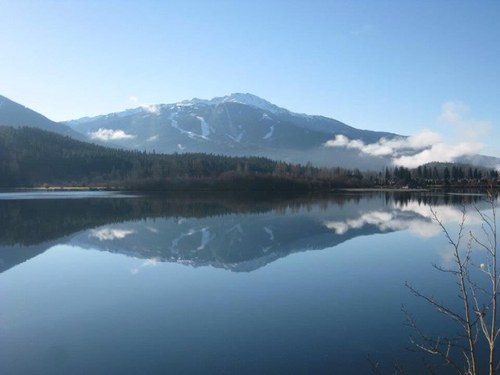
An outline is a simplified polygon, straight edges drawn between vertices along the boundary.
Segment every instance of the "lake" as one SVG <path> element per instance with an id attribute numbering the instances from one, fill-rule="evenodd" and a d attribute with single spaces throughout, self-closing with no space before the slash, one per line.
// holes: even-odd
<path id="1" fill-rule="evenodd" d="M 480 218 L 474 208 L 487 209 L 481 196 L 420 193 L 347 193 L 315 197 L 215 196 L 211 194 L 152 196 L 97 192 L 93 193 L 0 193 L 0 373 L 5 374 L 340 374 L 371 374 L 369 357 L 389 373 L 396 362 L 410 373 L 421 373 L 422 355 L 408 351 L 412 330 L 406 326 L 402 304 L 426 330 L 437 334 L 453 332 L 455 326 L 405 288 L 405 281 L 453 306 L 458 304 L 454 280 L 432 266 L 449 267 L 454 261 L 440 227 L 432 220 L 431 206 L 454 235 L 461 220 L 461 205 L 468 209 L 467 224 L 477 231 Z"/>

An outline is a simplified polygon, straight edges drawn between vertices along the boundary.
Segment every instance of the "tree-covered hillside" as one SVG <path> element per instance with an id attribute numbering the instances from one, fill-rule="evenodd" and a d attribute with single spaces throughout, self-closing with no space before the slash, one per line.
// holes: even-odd
<path id="1" fill-rule="evenodd" d="M 293 165 L 258 157 L 235 157 L 201 154 L 178 154 L 168 155 L 113 149 L 79 141 L 53 133 L 33 128 L 0 127 L 0 187 L 31 187 L 47 185 L 76 186 L 98 186 L 137 189 L 186 189 L 193 188 L 216 189 L 231 189 L 278 190 L 320 188 L 360 185 L 360 173 L 337 169 L 329 171 L 305 166 Z"/>

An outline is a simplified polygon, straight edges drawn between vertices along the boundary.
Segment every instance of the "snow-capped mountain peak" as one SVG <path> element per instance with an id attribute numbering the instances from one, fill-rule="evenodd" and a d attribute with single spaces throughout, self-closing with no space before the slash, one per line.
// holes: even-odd
<path id="1" fill-rule="evenodd" d="M 243 155 L 261 156 L 284 160 L 289 162 L 310 163 L 330 166 L 342 157 L 343 165 L 348 167 L 361 165 L 367 167 L 366 158 L 361 159 L 353 149 L 348 156 L 335 156 L 333 150 L 324 146 L 330 140 L 339 134 L 352 139 L 360 139 L 366 143 L 373 143 L 382 137 L 391 138 L 392 134 L 381 132 L 373 132 L 356 129 L 333 119 L 294 113 L 249 93 L 234 93 L 229 95 L 206 100 L 195 98 L 174 103 L 143 106 L 125 111 L 96 117 L 67 122 L 76 130 L 91 137 L 107 137 L 103 141 L 121 147 L 166 153 L 183 152 L 199 152 L 239 156 Z"/>
<path id="2" fill-rule="evenodd" d="M 187 107 L 196 106 L 200 107 L 213 105 L 217 105 L 225 103 L 237 103 L 246 105 L 261 109 L 275 114 L 292 113 L 287 110 L 277 106 L 255 95 L 248 93 L 233 93 L 226 96 L 218 97 L 208 100 L 196 98 L 189 100 L 184 100 L 173 105 L 176 107 Z"/>
<path id="3" fill-rule="evenodd" d="M 214 104 L 227 103 L 237 103 L 247 105 L 261 109 L 275 114 L 284 113 L 288 113 L 289 111 L 283 108 L 277 106 L 259 97 L 249 93 L 233 93 L 227 96 L 213 98 L 210 102 Z"/>
<path id="4" fill-rule="evenodd" d="M 176 107 L 180 107 L 199 106 L 204 106 L 209 105 L 211 104 L 210 100 L 201 99 L 197 98 L 194 98 L 190 100 L 184 100 L 180 102 L 175 103 L 174 106 Z"/>

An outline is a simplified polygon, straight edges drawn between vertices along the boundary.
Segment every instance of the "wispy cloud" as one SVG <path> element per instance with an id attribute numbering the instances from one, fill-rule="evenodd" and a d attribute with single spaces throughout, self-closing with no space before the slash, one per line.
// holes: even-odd
<path id="1" fill-rule="evenodd" d="M 476 119 L 469 117 L 470 110 L 464 103 L 457 101 L 448 101 L 442 104 L 439 120 L 443 123 L 453 127 L 453 129 L 457 132 L 459 139 L 464 139 L 476 141 L 484 137 L 492 129 L 492 124 L 486 120 Z"/>
<path id="2" fill-rule="evenodd" d="M 155 114 L 160 114 L 161 110 L 160 106 L 152 104 L 150 104 L 142 103 L 139 99 L 139 97 L 135 95 L 132 95 L 128 97 L 128 101 L 134 105 L 137 105 L 147 112 Z"/>
<path id="3" fill-rule="evenodd" d="M 137 136 L 132 134 L 128 134 L 124 131 L 119 129 L 118 130 L 99 128 L 97 131 L 89 133 L 89 134 L 92 139 L 96 139 L 104 141 L 114 140 L 133 139 Z"/>
<path id="4" fill-rule="evenodd" d="M 131 96 L 129 96 L 128 100 L 133 103 L 139 103 L 139 98 L 137 96 L 133 95 Z"/>

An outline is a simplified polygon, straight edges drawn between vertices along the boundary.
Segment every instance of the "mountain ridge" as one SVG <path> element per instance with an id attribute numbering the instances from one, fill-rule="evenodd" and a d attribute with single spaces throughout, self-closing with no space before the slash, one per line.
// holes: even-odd
<path id="1" fill-rule="evenodd" d="M 84 123 L 108 116 L 113 115 L 117 115 L 124 116 L 136 114 L 142 111 L 147 112 L 154 112 L 160 108 L 165 108 L 171 106 L 192 106 L 196 105 L 203 106 L 216 105 L 229 102 L 247 105 L 274 113 L 288 113 L 305 117 L 324 117 L 293 112 L 278 106 L 264 99 L 250 93 L 233 93 L 228 95 L 217 97 L 210 99 L 201 99 L 196 97 L 172 103 L 164 103 L 145 105 L 141 105 L 137 107 L 126 109 L 122 111 L 108 113 L 95 116 L 86 116 L 81 118 L 64 121 L 61 123 Z"/>
<path id="2" fill-rule="evenodd" d="M 58 123 L 4 96 L 0 96 L 0 125 L 18 127 L 29 126 L 58 133 L 76 139 L 115 148 L 164 153 L 201 153 L 243 157 L 256 156 L 294 164 L 311 164 L 318 167 L 328 167 L 357 168 L 365 170 L 382 170 L 393 165 L 392 154 L 376 155 L 362 152 L 363 145 L 378 147 L 388 141 L 405 141 L 405 136 L 392 133 L 359 129 L 325 116 L 296 113 L 249 93 L 234 93 L 229 95 L 205 99 L 194 98 L 170 104 L 145 105 L 117 112 Z M 453 161 L 498 169 L 500 165 L 500 158 L 476 154 L 456 157 Z M 410 156 L 421 150 L 405 150 L 405 155 Z"/>
<path id="3" fill-rule="evenodd" d="M 72 120 L 64 123 L 81 133 L 86 134 L 89 140 L 100 140 L 126 148 L 167 153 L 200 152 L 222 154 L 232 156 L 260 156 L 288 162 L 305 164 L 309 162 L 319 166 L 335 166 L 375 168 L 389 164 L 389 158 L 368 158 L 353 150 L 327 148 L 325 144 L 339 134 L 354 139 L 360 139 L 368 143 L 377 141 L 382 138 L 401 137 L 393 133 L 357 129 L 337 120 L 325 117 L 295 113 L 249 93 L 235 93 L 226 96 L 216 97 L 208 100 L 195 98 L 170 104 L 159 104 L 139 107 L 109 114 Z"/>
<path id="4" fill-rule="evenodd" d="M 59 123 L 51 120 L 39 113 L 0 94 L 0 125 L 5 125 L 15 127 L 29 126 L 36 127 L 80 140 L 85 140 L 84 136 L 63 123 Z"/>

